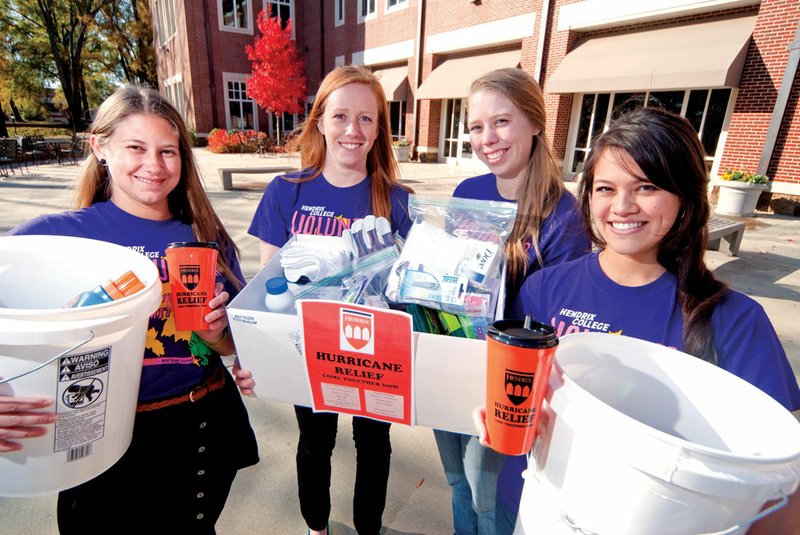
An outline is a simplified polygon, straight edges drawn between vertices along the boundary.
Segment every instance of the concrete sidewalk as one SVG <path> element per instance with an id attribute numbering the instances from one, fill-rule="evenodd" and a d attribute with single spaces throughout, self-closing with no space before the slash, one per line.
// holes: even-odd
<path id="1" fill-rule="evenodd" d="M 307 532 L 299 511 L 294 463 L 297 429 L 292 406 L 260 399 L 245 400 L 260 444 L 261 463 L 239 473 L 227 506 L 217 527 L 221 535 L 252 533 L 301 534 Z M 761 213 L 749 219 L 738 257 L 729 257 L 723 252 L 708 251 L 707 261 L 721 279 L 762 303 L 776 328 L 796 374 L 800 375 L 800 332 L 795 325 L 800 312 L 800 219 Z M 392 427 L 392 465 L 384 523 L 388 535 L 441 535 L 452 533 L 449 488 L 445 480 L 431 431 L 425 428 Z M 296 157 L 262 157 L 250 155 L 215 155 L 203 149 L 194 149 L 213 205 L 241 250 L 243 271 L 249 280 L 258 270 L 258 241 L 246 233 L 265 184 L 273 177 L 252 174 L 234 175 L 234 191 L 222 191 L 217 169 L 221 167 L 262 167 L 270 165 L 300 165 Z M 22 174 L 0 179 L 0 234 L 39 213 L 63 211 L 71 206 L 68 188 L 73 185 L 77 166 L 39 165 Z M 355 457 L 349 417 L 342 416 L 333 465 L 331 532 L 336 535 L 352 535 L 352 492 L 355 470 Z M 0 498 L 0 534 L 56 534 L 55 496 L 23 499 Z M 401 164 L 402 179 L 419 193 L 449 195 L 460 180 L 480 172 L 480 168 L 414 162 Z"/>

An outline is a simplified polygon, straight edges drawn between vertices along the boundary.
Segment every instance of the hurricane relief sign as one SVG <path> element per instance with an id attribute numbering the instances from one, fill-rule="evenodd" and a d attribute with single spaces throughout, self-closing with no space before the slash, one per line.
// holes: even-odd
<path id="1" fill-rule="evenodd" d="M 412 318 L 408 314 L 391 310 L 353 305 L 339 302 L 307 300 L 298 302 L 298 310 L 304 343 L 305 366 L 312 395 L 312 402 L 314 411 L 331 411 L 368 417 L 379 420 L 413 425 L 413 357 Z"/>

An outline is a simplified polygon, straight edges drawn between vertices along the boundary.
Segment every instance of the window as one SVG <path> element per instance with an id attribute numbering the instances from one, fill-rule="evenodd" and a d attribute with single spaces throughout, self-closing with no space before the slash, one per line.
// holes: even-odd
<path id="1" fill-rule="evenodd" d="M 710 171 L 716 157 L 717 148 L 732 91 L 726 87 L 721 89 L 709 89 L 643 92 L 637 93 L 619 93 L 583 94 L 576 126 L 572 159 L 569 169 L 573 173 L 581 172 L 593 139 L 605 130 L 608 123 L 628 111 L 644 106 L 658 106 L 685 117 L 692 125 L 697 132 L 707 154 L 706 165 Z"/>
<path id="2" fill-rule="evenodd" d="M 406 101 L 389 101 L 390 111 L 390 122 L 392 135 L 393 139 L 397 139 L 405 137 L 405 119 Z"/>
<path id="3" fill-rule="evenodd" d="M 164 81 L 164 95 L 169 102 L 174 106 L 184 120 L 186 120 L 186 108 L 185 95 L 182 80 L 182 76 L 180 73 Z"/>
<path id="4" fill-rule="evenodd" d="M 246 81 L 249 76 L 245 74 L 231 74 L 223 73 L 223 80 L 225 81 L 226 93 L 226 118 L 227 128 L 240 130 L 249 129 L 257 129 L 256 103 L 246 95 Z"/>
<path id="5" fill-rule="evenodd" d="M 220 29 L 227 31 L 249 32 L 251 29 L 249 0 L 218 0 L 218 7 L 220 14 Z"/>
<path id="6" fill-rule="evenodd" d="M 278 17 L 281 21 L 281 27 L 285 29 L 289 20 L 293 18 L 293 11 L 292 0 L 267 0 L 265 7 L 265 9 L 270 17 Z"/>
<path id="7" fill-rule="evenodd" d="M 345 22 L 345 0 L 335 0 L 335 26 L 342 26 Z"/>
<path id="8" fill-rule="evenodd" d="M 376 16 L 376 0 L 359 0 L 358 17 L 359 23 L 369 18 L 372 18 Z"/>
<path id="9" fill-rule="evenodd" d="M 449 99 L 444 102 L 445 113 L 443 119 L 443 149 L 442 156 L 445 158 L 454 158 L 457 160 L 472 158 L 472 151 L 471 144 L 469 140 L 468 121 L 465 99 Z"/>
<path id="10" fill-rule="evenodd" d="M 173 0 L 157 0 L 155 5 L 156 15 L 156 21 L 159 45 L 163 47 L 176 33 L 175 15 L 174 8 L 174 4 Z"/>
<path id="11" fill-rule="evenodd" d="M 395 8 L 403 7 L 407 7 L 408 1 L 409 0 L 386 0 L 387 12 L 388 10 L 392 10 Z"/>

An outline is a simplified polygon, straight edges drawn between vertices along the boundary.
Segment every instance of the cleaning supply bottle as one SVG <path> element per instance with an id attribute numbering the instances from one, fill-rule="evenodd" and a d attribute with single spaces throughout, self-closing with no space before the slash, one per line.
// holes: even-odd
<path id="1" fill-rule="evenodd" d="M 280 313 L 293 314 L 295 302 L 293 294 L 288 290 L 288 281 L 284 276 L 269 278 L 265 284 L 266 289 L 265 306 L 269 312 Z"/>
<path id="2" fill-rule="evenodd" d="M 98 286 L 91 290 L 81 293 L 75 302 L 68 305 L 70 308 L 74 308 L 94 305 L 114 301 L 133 294 L 141 290 L 145 287 L 138 277 L 131 271 L 127 271 L 121 276 L 114 280 L 110 280 L 106 283 Z"/>

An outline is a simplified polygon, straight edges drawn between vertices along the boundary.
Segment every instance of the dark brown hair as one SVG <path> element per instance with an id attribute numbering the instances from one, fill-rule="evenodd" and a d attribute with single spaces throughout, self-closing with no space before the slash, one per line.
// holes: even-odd
<path id="1" fill-rule="evenodd" d="M 727 291 L 726 285 L 716 279 L 703 261 L 707 242 L 707 226 L 710 210 L 707 190 L 709 180 L 705 165 L 703 148 L 694 129 L 686 119 L 661 109 L 648 107 L 631 111 L 618 119 L 594 141 L 583 171 L 580 196 L 581 208 L 592 240 L 600 247 L 605 247 L 605 243 L 592 227 L 590 207 L 595 167 L 605 151 L 626 155 L 637 165 L 652 184 L 679 197 L 680 205 L 678 216 L 672 227 L 659 243 L 658 262 L 677 278 L 677 300 L 681 308 L 684 324 L 683 339 L 684 351 L 716 364 L 716 355 L 713 345 L 713 334 L 710 321 L 714 308 Z"/>

